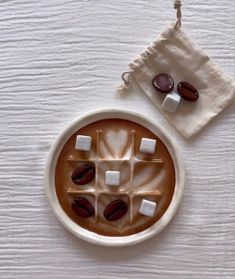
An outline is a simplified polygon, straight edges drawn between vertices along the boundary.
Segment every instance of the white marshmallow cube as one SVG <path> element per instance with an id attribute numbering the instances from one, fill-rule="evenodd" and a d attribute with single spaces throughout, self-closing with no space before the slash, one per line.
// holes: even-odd
<path id="1" fill-rule="evenodd" d="M 91 149 L 92 138 L 90 136 L 78 135 L 77 135 L 75 147 L 76 150 L 86 151 L 90 151 Z"/>
<path id="2" fill-rule="evenodd" d="M 151 201 L 143 199 L 142 198 L 141 204 L 139 209 L 139 213 L 141 213 L 141 214 L 149 217 L 153 217 L 155 212 L 156 206 L 156 202 Z"/>
<path id="3" fill-rule="evenodd" d="M 140 149 L 139 147 L 140 152 L 151 154 L 153 154 L 155 152 L 156 144 L 156 140 L 147 138 L 142 138 L 141 140 Z"/>
<path id="4" fill-rule="evenodd" d="M 105 176 L 105 184 L 109 186 L 119 186 L 120 184 L 120 172 L 118 171 L 106 171 Z"/>
<path id="5" fill-rule="evenodd" d="M 165 98 L 162 104 L 163 109 L 164 109 L 170 112 L 175 112 L 177 109 L 179 105 L 181 98 L 179 94 L 175 92 L 171 92 L 173 93 L 168 94 Z"/>

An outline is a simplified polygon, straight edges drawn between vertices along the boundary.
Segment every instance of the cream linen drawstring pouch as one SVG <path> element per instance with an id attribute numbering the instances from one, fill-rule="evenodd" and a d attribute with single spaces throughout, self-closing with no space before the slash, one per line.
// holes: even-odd
<path id="1" fill-rule="evenodd" d="M 177 21 L 163 32 L 158 39 L 132 62 L 129 65 L 130 71 L 122 73 L 123 84 L 118 87 L 118 93 L 124 93 L 131 90 L 131 84 L 136 83 L 145 94 L 151 99 L 153 103 L 176 129 L 186 138 L 189 138 L 201 130 L 207 123 L 224 109 L 231 101 L 235 95 L 235 82 L 230 78 L 204 53 L 200 47 L 191 40 L 188 35 L 181 30 L 181 1 L 175 1 L 175 8 L 177 11 Z M 175 88 L 180 81 L 186 81 L 191 84 L 198 90 L 200 97 L 196 102 L 191 102 L 181 99 L 179 106 L 176 112 L 172 113 L 167 111 L 162 108 L 162 103 L 166 95 L 156 91 L 152 84 L 153 77 L 161 73 L 168 73 L 174 80 Z M 176 87 L 173 91 L 177 92 Z"/>

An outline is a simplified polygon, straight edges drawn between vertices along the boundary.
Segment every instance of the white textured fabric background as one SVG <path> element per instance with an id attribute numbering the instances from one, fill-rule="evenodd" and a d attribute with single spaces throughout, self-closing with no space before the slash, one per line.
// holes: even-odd
<path id="1" fill-rule="evenodd" d="M 120 99 L 114 92 L 116 85 L 120 83 L 120 73 L 127 69 L 127 64 L 150 43 L 175 17 L 172 0 L 165 1 L 123 0 L 116 1 L 70 0 L 24 0 L 15 1 L 0 0 L 0 9 L 0 185 L 0 279 L 53 278 L 98 278 L 106 279 L 129 278 L 145 278 L 178 279 L 198 278 L 202 279 L 235 278 L 235 101 L 200 134 L 190 141 L 184 140 L 165 120 L 146 97 L 139 94 L 131 94 Z M 144 243 L 132 247 L 117 249 L 97 247 L 77 239 L 64 229 L 54 216 L 48 205 L 43 186 L 43 172 L 49 148 L 58 133 L 76 117 L 88 111 L 103 107 L 129 108 L 135 111 L 140 111 L 165 127 L 176 140 L 185 163 L 187 178 L 184 198 L 180 208 L 170 225 L 158 236 Z M 220 66 L 227 74 L 234 78 L 235 60 L 235 2 L 230 0 L 184 1 L 183 12 L 183 27 Z"/>

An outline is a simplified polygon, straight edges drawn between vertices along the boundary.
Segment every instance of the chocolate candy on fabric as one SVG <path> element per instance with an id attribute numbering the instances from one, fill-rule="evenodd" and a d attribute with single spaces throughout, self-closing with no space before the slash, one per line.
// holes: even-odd
<path id="1" fill-rule="evenodd" d="M 199 94 L 196 88 L 195 89 L 192 85 L 185 81 L 182 81 L 178 84 L 177 89 L 177 90 L 180 96 L 184 99 L 188 101 L 189 101 L 193 102 L 198 100 L 199 96 Z"/>
<path id="2" fill-rule="evenodd" d="M 162 74 L 159 74 L 153 78 L 152 83 L 155 88 L 162 93 L 168 93 L 173 90 L 174 86 L 174 82 L 173 78 L 169 75 L 165 73 L 160 73 Z"/>

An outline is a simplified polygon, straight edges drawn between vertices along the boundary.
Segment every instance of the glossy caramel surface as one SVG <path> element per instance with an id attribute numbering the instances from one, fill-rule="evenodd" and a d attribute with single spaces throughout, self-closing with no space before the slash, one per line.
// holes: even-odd
<path id="1" fill-rule="evenodd" d="M 171 201 L 174 192 L 175 184 L 175 172 L 172 159 L 167 149 L 162 141 L 156 135 L 146 128 L 136 123 L 127 120 L 113 119 L 105 119 L 90 124 L 80 129 L 67 141 L 62 150 L 58 159 L 56 168 L 55 179 L 56 190 L 59 201 L 63 209 L 70 218 L 79 225 L 89 230 L 102 235 L 111 236 L 124 236 L 134 234 L 145 230 L 161 218 L 167 209 Z M 123 199 L 128 205 L 128 213 L 120 219 L 114 222 L 107 221 L 103 216 L 103 212 L 106 206 L 115 199 Z M 73 183 L 71 176 L 75 168 L 86 163 L 94 164 L 96 171 L 95 177 L 88 185 L 77 185 Z M 71 207 L 72 202 L 75 197 L 85 197 L 91 202 L 95 209 L 95 215 L 86 219 L 81 218 L 74 213 Z M 157 208 L 153 217 L 148 217 L 141 215 L 138 211 L 142 198 L 157 202 Z M 74 150 L 77 134 L 92 136 L 92 148 L 90 152 Z M 157 143 L 155 153 L 150 155 L 139 152 L 140 141 L 142 137 L 156 139 Z M 112 187 L 105 185 L 105 170 L 121 171 L 121 181 L 120 186 Z"/>

